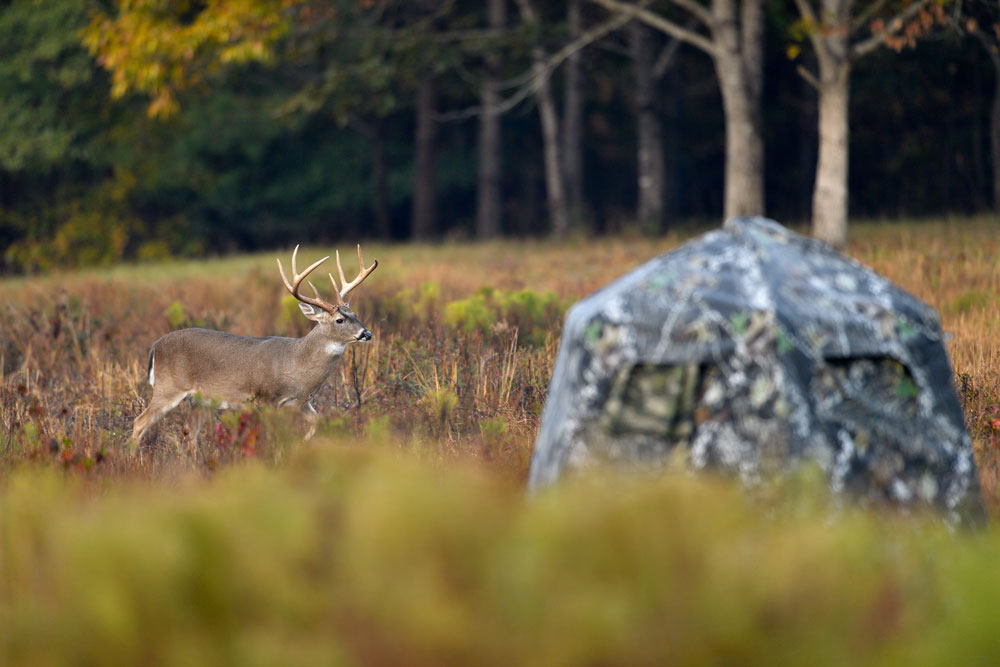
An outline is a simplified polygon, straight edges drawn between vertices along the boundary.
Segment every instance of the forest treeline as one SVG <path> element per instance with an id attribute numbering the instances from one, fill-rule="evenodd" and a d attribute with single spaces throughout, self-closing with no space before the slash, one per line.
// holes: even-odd
<path id="1" fill-rule="evenodd" d="M 988 211 L 1000 204 L 1000 101 L 997 0 L 591 0 L 266 0 L 233 3 L 214 0 L 0 0 L 0 243 L 6 273 L 346 239 L 427 239 L 615 232 L 627 227 L 658 235 L 679 224 L 737 214 L 766 214 L 785 222 L 811 222 L 816 235 L 843 244 L 848 216 L 888 218 Z"/>

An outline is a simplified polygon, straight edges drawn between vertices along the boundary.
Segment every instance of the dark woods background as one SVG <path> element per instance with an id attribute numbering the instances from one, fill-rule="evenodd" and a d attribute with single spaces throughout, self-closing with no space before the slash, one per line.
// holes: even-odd
<path id="1" fill-rule="evenodd" d="M 355 12 L 336 11 L 294 27 L 276 44 L 271 62 L 212 68 L 178 98 L 178 111 L 169 117 L 149 117 L 147 96 L 130 94 L 112 101 L 109 76 L 80 42 L 94 11 L 114 12 L 114 3 L 97 0 L 0 0 L 0 247 L 6 272 L 269 247 L 303 241 L 373 238 L 405 239 L 476 238 L 478 120 L 470 108 L 479 104 L 483 78 L 492 62 L 504 83 L 504 99 L 524 91 L 535 36 L 553 53 L 569 41 L 565 3 L 539 3 L 540 26 L 524 26 L 511 3 L 503 36 L 483 37 L 486 2 L 353 3 Z M 985 211 L 993 208 L 990 112 L 996 74 L 988 52 L 972 38 L 942 27 L 901 53 L 884 48 L 854 67 L 851 86 L 850 209 L 852 216 L 896 218 Z M 637 110 L 634 60 L 628 30 L 622 28 L 581 51 L 583 106 L 583 199 L 570 218 L 572 232 L 613 233 L 637 226 Z M 653 107 L 662 124 L 665 216 L 642 231 L 659 234 L 687 221 L 718 221 L 722 214 L 724 131 L 721 99 L 711 60 L 682 45 L 655 82 Z M 816 157 L 816 94 L 795 69 L 812 63 L 807 48 L 795 55 L 791 35 L 797 15 L 791 2 L 768 2 L 764 105 L 767 214 L 788 223 L 809 220 Z M 550 234 L 539 118 L 534 96 L 528 95 L 501 117 L 501 233 L 514 236 Z M 551 76 L 559 113 L 565 112 L 565 67 Z M 607 12 L 584 2 L 581 16 L 586 27 L 606 18 Z M 670 40 L 649 30 L 653 55 L 662 55 Z M 175 3 L 182 11 L 197 12 L 198 3 Z M 376 20 L 365 14 L 385 5 Z"/>

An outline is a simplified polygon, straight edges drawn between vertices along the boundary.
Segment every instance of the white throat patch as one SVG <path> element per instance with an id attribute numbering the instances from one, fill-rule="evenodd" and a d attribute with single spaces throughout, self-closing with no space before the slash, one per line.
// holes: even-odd
<path id="1" fill-rule="evenodd" d="M 337 356 L 342 355 L 345 349 L 345 343 L 329 342 L 326 346 L 325 350 L 327 354 L 333 356 Z"/>

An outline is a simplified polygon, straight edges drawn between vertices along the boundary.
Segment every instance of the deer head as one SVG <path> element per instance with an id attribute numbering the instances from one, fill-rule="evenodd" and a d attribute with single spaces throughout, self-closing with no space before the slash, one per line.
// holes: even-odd
<path id="1" fill-rule="evenodd" d="M 284 271 L 280 258 L 277 261 L 282 280 L 286 288 L 299 302 L 299 308 L 307 318 L 318 323 L 310 335 L 319 335 L 330 340 L 331 353 L 335 353 L 338 345 L 342 351 L 344 345 L 353 342 L 371 340 L 372 334 L 360 321 L 357 316 L 350 308 L 345 298 L 379 266 L 376 259 L 370 267 L 366 268 L 359 243 L 357 249 L 360 269 L 358 274 L 351 282 L 347 282 L 341 263 L 338 250 L 335 254 L 341 285 L 340 289 L 332 274 L 328 274 L 336 296 L 336 303 L 331 303 L 321 298 L 318 291 L 311 281 L 306 280 L 313 292 L 314 297 L 303 296 L 299 292 L 302 282 L 313 271 L 329 258 L 329 256 L 319 259 L 299 274 L 296 265 L 296 259 L 299 246 L 295 247 L 292 257 L 293 280 L 289 281 Z"/>

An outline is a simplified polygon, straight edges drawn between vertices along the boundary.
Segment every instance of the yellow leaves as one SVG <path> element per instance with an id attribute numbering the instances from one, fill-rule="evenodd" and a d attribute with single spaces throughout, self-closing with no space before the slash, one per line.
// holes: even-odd
<path id="1" fill-rule="evenodd" d="M 179 107 L 175 97 L 170 90 L 165 88 L 157 95 L 153 99 L 147 108 L 147 115 L 152 118 L 159 117 L 164 118 L 168 117 L 177 111 Z"/>
<path id="2" fill-rule="evenodd" d="M 796 44 L 789 44 L 786 48 L 786 54 L 789 60 L 794 60 L 800 55 L 801 51 L 800 45 Z"/>
<path id="3" fill-rule="evenodd" d="M 178 109 L 178 94 L 221 66 L 254 62 L 270 62 L 273 58 L 272 47 L 289 29 L 286 11 L 304 0 L 210 0 L 193 6 L 188 1 L 150 0 L 117 0 L 118 12 L 112 16 L 98 12 L 81 35 L 84 45 L 112 75 L 112 97 L 119 98 L 133 90 L 153 96 L 147 111 L 150 116 L 168 116 Z"/>
<path id="4" fill-rule="evenodd" d="M 112 80 L 111 97 L 114 99 L 120 99 L 128 92 L 129 88 L 128 82 L 122 74 L 116 71 L 113 75 Z"/>
<path id="5" fill-rule="evenodd" d="M 220 51 L 219 58 L 220 62 L 225 63 L 265 62 L 269 62 L 271 58 L 270 50 L 265 45 L 262 40 L 256 40 L 246 43 L 238 43 L 233 46 L 224 48 Z"/>

